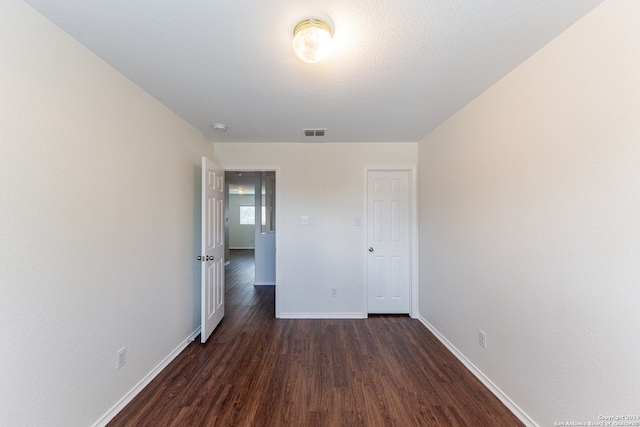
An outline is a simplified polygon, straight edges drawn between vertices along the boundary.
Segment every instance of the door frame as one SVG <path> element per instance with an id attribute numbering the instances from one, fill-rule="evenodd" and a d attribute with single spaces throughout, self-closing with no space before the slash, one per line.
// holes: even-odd
<path id="1" fill-rule="evenodd" d="M 278 290 L 278 284 L 283 283 L 280 277 L 282 271 L 279 264 L 278 249 L 280 237 L 279 238 L 281 227 L 281 218 L 282 218 L 280 206 L 280 166 L 249 166 L 245 165 L 241 166 L 227 165 L 222 166 L 226 172 L 275 172 L 275 190 L 276 194 L 275 199 L 276 218 L 275 222 L 276 226 L 275 241 L 275 265 L 276 273 L 275 296 L 275 317 L 280 318 L 281 294 Z M 226 199 L 224 203 L 229 203 Z"/>
<path id="2" fill-rule="evenodd" d="M 410 253 L 409 257 L 410 306 L 410 318 L 418 318 L 418 293 L 419 289 L 418 274 L 418 246 L 417 209 L 417 166 L 413 165 L 385 165 L 381 166 L 365 165 L 363 177 L 363 244 L 362 246 L 364 255 L 363 258 L 363 299 L 362 304 L 364 317 L 368 317 L 368 257 L 366 253 L 368 245 L 368 172 L 408 172 L 409 196 L 409 249 Z"/>

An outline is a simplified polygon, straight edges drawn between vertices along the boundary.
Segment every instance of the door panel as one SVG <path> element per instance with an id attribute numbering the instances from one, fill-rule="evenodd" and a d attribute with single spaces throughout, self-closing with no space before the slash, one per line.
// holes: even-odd
<path id="1" fill-rule="evenodd" d="M 201 338 L 201 343 L 205 342 L 222 319 L 224 315 L 224 291 L 225 287 L 224 266 L 224 170 L 203 156 L 202 163 L 202 196 L 203 200 L 202 225 L 202 255 Z"/>
<path id="2" fill-rule="evenodd" d="M 409 184 L 409 171 L 367 171 L 367 233 L 369 246 L 367 274 L 368 313 L 409 313 L 411 305 L 410 284 L 410 243 Z"/>

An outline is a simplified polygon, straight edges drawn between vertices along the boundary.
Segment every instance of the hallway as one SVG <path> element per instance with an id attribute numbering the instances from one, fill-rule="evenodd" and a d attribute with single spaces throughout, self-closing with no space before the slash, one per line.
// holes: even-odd
<path id="1" fill-rule="evenodd" d="M 225 267 L 226 289 L 225 295 L 226 299 L 226 312 L 231 314 L 240 306 L 248 305 L 253 306 L 258 304 L 271 305 L 272 309 L 272 314 L 275 313 L 274 303 L 275 291 L 274 286 L 253 286 L 255 269 L 254 250 L 250 249 L 230 250 L 229 262 Z"/>

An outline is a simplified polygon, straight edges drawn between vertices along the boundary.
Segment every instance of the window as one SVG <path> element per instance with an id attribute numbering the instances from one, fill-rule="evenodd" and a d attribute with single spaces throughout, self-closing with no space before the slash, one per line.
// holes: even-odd
<path id="1" fill-rule="evenodd" d="M 255 225 L 255 206 L 239 206 L 239 217 L 241 225 Z M 265 225 L 266 217 L 265 212 L 265 208 L 263 205 L 262 210 L 262 225 Z"/>
<path id="2" fill-rule="evenodd" d="M 239 207 L 240 217 L 240 224 L 243 225 L 254 225 L 255 223 L 255 207 L 253 206 L 241 206 Z"/>

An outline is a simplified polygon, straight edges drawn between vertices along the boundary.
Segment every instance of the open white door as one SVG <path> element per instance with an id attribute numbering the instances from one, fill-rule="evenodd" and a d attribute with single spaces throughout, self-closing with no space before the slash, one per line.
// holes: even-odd
<path id="1" fill-rule="evenodd" d="M 200 259 L 202 261 L 201 292 L 201 343 L 205 342 L 222 319 L 224 315 L 225 281 L 224 268 L 224 170 L 204 156 L 202 162 L 202 223 L 201 227 L 202 239 L 202 247 Z"/>

